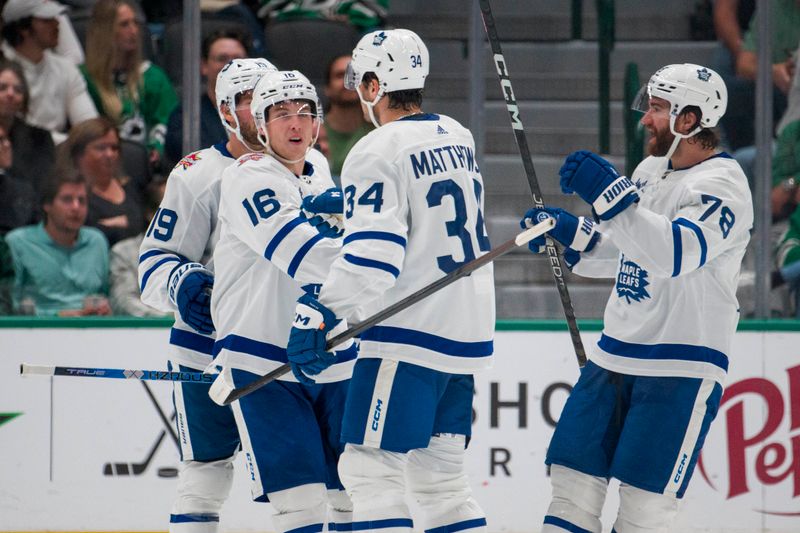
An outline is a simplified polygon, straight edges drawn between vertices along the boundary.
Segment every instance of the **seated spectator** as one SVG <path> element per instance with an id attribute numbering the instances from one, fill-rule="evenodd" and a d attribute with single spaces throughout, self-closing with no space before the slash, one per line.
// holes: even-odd
<path id="1" fill-rule="evenodd" d="M 14 279 L 13 261 L 11 257 L 9 249 L 4 236 L 0 236 L 0 316 L 11 315 L 14 313 L 13 301 L 11 296 Z"/>
<path id="2" fill-rule="evenodd" d="M 87 30 L 86 62 L 82 70 L 88 84 L 89 92 L 100 113 L 112 120 L 119 128 L 121 138 L 145 144 L 150 151 L 150 163 L 158 168 L 163 151 L 167 120 L 178 102 L 177 96 L 166 74 L 161 68 L 142 58 L 142 46 L 139 21 L 136 14 L 136 7 L 131 0 L 99 0 L 94 6 Z"/>
<path id="3" fill-rule="evenodd" d="M 86 220 L 88 187 L 83 177 L 76 173 L 58 176 L 45 186 L 42 202 L 44 223 L 15 229 L 5 236 L 12 258 L 15 275 L 13 294 L 13 302 L 17 312 L 29 305 L 33 306 L 32 312 L 38 315 L 80 316 L 89 315 L 106 315 L 111 313 L 107 300 L 101 295 L 106 294 L 108 283 L 108 244 L 100 231 L 83 226 Z"/>
<path id="4" fill-rule="evenodd" d="M 347 66 L 351 58 L 351 55 L 343 55 L 332 60 L 326 71 L 324 93 L 326 97 L 326 109 L 324 110 L 325 124 L 330 155 L 328 158 L 332 175 L 337 177 L 341 174 L 342 166 L 347 155 L 356 142 L 372 130 L 373 126 L 364 119 L 359 98 L 356 91 L 347 90 L 344 86 L 344 79 Z"/>
<path id="5" fill-rule="evenodd" d="M 110 250 L 110 304 L 115 315 L 125 315 L 141 317 L 150 316 L 167 316 L 172 314 L 162 312 L 145 304 L 141 300 L 141 294 L 138 278 L 139 250 L 145 234 L 144 229 L 136 236 L 119 241 Z M 158 178 L 148 185 L 146 220 L 151 220 L 162 201 L 166 185 L 166 178 Z"/>
<path id="6" fill-rule="evenodd" d="M 755 0 L 715 0 L 713 4 L 713 17 L 714 29 L 718 42 L 713 58 L 713 69 L 719 73 L 725 81 L 728 92 L 728 107 L 726 113 L 720 120 L 720 127 L 725 145 L 731 152 L 754 144 L 755 86 L 753 80 L 736 76 L 736 59 L 742 48 L 744 34 L 747 30 L 755 10 Z"/>
<path id="7" fill-rule="evenodd" d="M 261 7 L 258 12 L 259 17 L 277 21 L 284 21 L 302 19 L 324 19 L 348 22 L 364 33 L 377 29 L 385 24 L 390 0 L 342 0 L 330 2 L 310 2 L 303 0 L 261 0 Z"/>
<path id="8" fill-rule="evenodd" d="M 217 74 L 230 60 L 243 58 L 248 56 L 248 41 L 245 35 L 235 29 L 225 29 L 212 32 L 203 40 L 201 51 L 201 62 L 200 71 L 205 83 L 205 92 L 201 95 L 200 110 L 200 144 L 196 149 L 211 146 L 219 141 L 227 139 L 227 131 L 222 124 L 215 103 L 215 89 Z M 185 155 L 183 149 L 183 122 L 182 106 L 180 103 L 168 118 L 165 146 L 165 154 L 167 163 L 170 168 L 175 164 Z"/>
<path id="9" fill-rule="evenodd" d="M 67 173 L 76 171 L 86 178 L 89 188 L 87 225 L 98 228 L 103 232 L 111 246 L 120 240 L 139 234 L 144 224 L 144 217 L 141 196 L 135 182 L 121 174 L 119 136 L 113 123 L 108 119 L 101 117 L 84 122 L 73 128 L 67 140 L 59 147 L 57 167 L 59 174 Z"/>
<path id="10" fill-rule="evenodd" d="M 771 0 L 770 4 L 773 35 L 771 41 L 772 80 L 775 90 L 773 94 L 773 115 L 776 120 L 784 114 L 787 104 L 787 94 L 790 88 L 794 71 L 794 61 L 793 54 L 800 43 L 800 4 L 795 0 Z M 736 59 L 736 71 L 738 76 L 755 81 L 757 70 L 758 25 L 756 16 L 754 16 L 744 37 L 741 49 Z M 749 146 L 736 151 L 732 154 L 741 165 L 751 184 L 751 189 L 754 181 L 754 167 L 756 155 L 756 146 Z"/>
<path id="11" fill-rule="evenodd" d="M 29 183 L 14 176 L 11 170 L 13 155 L 10 139 L 4 128 L 0 125 L 0 235 L 18 227 L 36 223 L 39 219 L 36 195 L 33 188 Z"/>
<path id="12" fill-rule="evenodd" d="M 77 67 L 71 60 L 60 56 L 52 51 L 58 43 L 59 35 L 58 18 L 64 7 L 48 0 L 8 0 L 2 10 L 3 27 L 2 32 L 3 37 L 2 50 L 4 57 L 22 64 L 30 95 L 27 120 L 32 124 L 50 131 L 56 144 L 64 140 L 69 125 L 97 116 L 97 111 L 88 94 L 85 81 Z"/>
<path id="13" fill-rule="evenodd" d="M 25 119 L 29 103 L 29 96 L 27 84 L 21 66 L 14 61 L 0 60 L 0 125 L 9 136 L 12 147 L 12 165 L 10 169 L 11 174 L 27 182 L 38 192 L 41 188 L 43 182 L 51 176 L 55 160 L 55 148 L 51 135 L 47 130 L 29 124 Z"/>

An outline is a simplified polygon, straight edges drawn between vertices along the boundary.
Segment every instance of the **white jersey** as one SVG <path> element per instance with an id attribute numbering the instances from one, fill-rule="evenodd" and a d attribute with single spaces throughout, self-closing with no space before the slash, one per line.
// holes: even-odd
<path id="1" fill-rule="evenodd" d="M 475 157 L 474 141 L 470 132 L 450 117 L 431 114 L 418 114 L 388 123 L 366 135 L 350 151 L 343 167 L 342 182 L 345 201 L 345 234 L 343 249 L 320 293 L 320 302 L 351 323 L 361 320 L 399 301 L 491 249 L 482 216 L 483 181 Z M 363 333 L 358 357 L 375 357 L 403 361 L 449 373 L 473 373 L 491 366 L 495 317 L 493 269 L 490 263 Z"/>
<path id="2" fill-rule="evenodd" d="M 143 302 L 159 310 L 175 312 L 175 323 L 171 332 L 172 358 L 181 364 L 203 370 L 212 360 L 214 336 L 200 334 L 182 321 L 175 306 L 168 297 L 169 276 L 177 266 L 189 262 L 203 263 L 213 272 L 212 253 L 218 238 L 218 213 L 220 194 L 220 182 L 223 171 L 235 161 L 223 142 L 213 146 L 183 157 L 172 171 L 168 179 L 164 198 L 146 233 L 140 249 L 139 268 L 139 281 Z"/>
<path id="3" fill-rule="evenodd" d="M 665 158 L 647 157 L 630 176 L 639 189 L 640 201 L 597 228 L 603 234 L 599 246 L 584 255 L 574 270 L 579 275 L 616 277 L 616 283 L 605 309 L 603 333 L 590 359 L 608 370 L 634 375 L 708 378 L 723 383 L 727 370 L 730 345 L 740 316 L 736 293 L 741 264 L 753 223 L 753 206 L 747 180 L 739 164 L 726 154 L 718 154 L 690 168 L 670 171 Z"/>
<path id="4" fill-rule="evenodd" d="M 305 290 L 316 293 L 341 247 L 341 238 L 326 238 L 308 222 L 301 210 L 302 198 L 307 195 L 318 194 L 334 186 L 327 163 L 319 152 L 313 151 L 308 154 L 303 176 L 298 177 L 272 156 L 257 152 L 243 156 L 223 174 L 220 207 L 220 239 L 214 253 L 215 285 L 212 295 L 212 315 L 217 331 L 214 364 L 220 367 L 240 369 L 259 374 L 264 374 L 287 362 L 286 347 L 297 300 Z M 341 353 L 339 361 L 314 378 L 319 384 L 350 378 L 356 352 L 352 349 Z M 292 374 L 287 374 L 279 379 L 297 381 Z"/>

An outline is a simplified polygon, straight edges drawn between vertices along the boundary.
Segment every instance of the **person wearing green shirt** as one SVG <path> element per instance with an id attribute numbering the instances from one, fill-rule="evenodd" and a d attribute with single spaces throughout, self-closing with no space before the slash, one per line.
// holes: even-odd
<path id="1" fill-rule="evenodd" d="M 329 152 L 325 154 L 330 164 L 331 175 L 338 179 L 347 155 L 356 142 L 372 130 L 374 126 L 364 120 L 363 114 L 357 92 L 344 89 L 344 78 L 347 66 L 351 58 L 349 54 L 333 58 L 325 74 L 325 82 L 324 93 L 326 97 L 327 106 L 324 112 L 325 121 L 324 126 L 326 131 L 329 148 Z"/>
<path id="2" fill-rule="evenodd" d="M 41 224 L 25 226 L 11 231 L 5 237 L 14 268 L 13 303 L 18 313 L 43 315 L 78 316 L 112 314 L 105 295 L 108 290 L 109 254 L 107 241 L 99 230 L 84 226 L 87 214 L 88 185 L 82 176 L 76 173 L 58 177 L 44 187 L 42 203 L 45 219 Z"/>
<path id="3" fill-rule="evenodd" d="M 89 93 L 101 113 L 115 122 L 118 126 L 121 138 L 146 144 L 150 151 L 150 162 L 157 165 L 163 153 L 167 122 L 171 113 L 178 103 L 177 95 L 166 74 L 161 68 L 142 58 L 142 47 L 137 7 L 131 0 L 99 0 L 94 6 L 87 30 L 86 63 L 81 69 L 86 79 Z"/>
<path id="4" fill-rule="evenodd" d="M 341 20 L 348 22 L 364 33 L 380 27 L 385 23 L 389 6 L 389 0 L 339 0 L 323 2 L 312 0 L 261 0 L 261 7 L 258 11 L 258 16 L 262 18 L 269 17 L 273 20 L 282 21 L 305 19 L 318 19 Z"/>

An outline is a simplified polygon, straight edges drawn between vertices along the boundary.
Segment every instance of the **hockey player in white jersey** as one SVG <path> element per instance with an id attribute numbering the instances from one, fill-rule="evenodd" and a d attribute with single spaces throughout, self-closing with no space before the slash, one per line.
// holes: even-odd
<path id="1" fill-rule="evenodd" d="M 341 249 L 341 234 L 334 222 L 317 224 L 319 216 L 309 216 L 301 209 L 303 201 L 334 187 L 325 157 L 313 149 L 321 122 L 321 109 L 314 86 L 298 71 L 282 71 L 264 75 L 254 90 L 251 109 L 263 151 L 243 156 L 223 173 L 220 206 L 220 238 L 214 253 L 216 278 L 212 301 L 212 314 L 217 331 L 215 364 L 223 370 L 217 380 L 240 387 L 286 362 L 287 324 L 292 319 L 295 301 L 302 295 L 312 299 Z M 302 383 L 289 374 L 232 403 L 253 482 L 252 495 L 256 501 L 270 501 L 274 509 L 273 524 L 277 532 L 317 533 L 329 522 L 329 530 L 349 530 L 351 505 L 338 477 L 336 465 L 343 446 L 340 442 L 342 412 L 356 351 L 354 345 L 339 353 L 338 362 L 317 377 L 317 384 L 301 375 Z"/>
<path id="2" fill-rule="evenodd" d="M 342 171 L 345 224 L 343 255 L 336 260 L 317 300 L 299 301 L 288 347 L 290 362 L 300 371 L 313 376 L 333 359 L 325 350 L 325 338 L 336 335 L 338 329 L 381 310 L 491 249 L 482 216 L 482 181 L 471 133 L 450 117 L 422 112 L 422 91 L 429 69 L 429 52 L 419 37 L 411 31 L 400 29 L 369 33 L 355 47 L 345 81 L 347 88 L 358 91 L 364 113 L 377 127 L 352 147 Z M 348 396 L 341 439 L 347 443 L 339 465 L 340 476 L 353 502 L 354 531 L 410 532 L 414 526 L 433 531 L 486 531 L 485 515 L 474 499 L 464 469 L 465 449 L 470 436 L 474 374 L 492 365 L 495 312 L 493 272 L 490 264 L 363 333 Z M 414 525 L 405 500 L 407 491 L 420 505 L 423 517 Z"/>
<path id="3" fill-rule="evenodd" d="M 170 174 L 164 198 L 147 231 L 140 250 L 139 276 L 143 302 L 162 310 L 175 312 L 175 323 L 170 336 L 170 369 L 201 371 L 211 363 L 215 335 L 210 312 L 210 290 L 215 282 L 211 257 L 219 233 L 217 219 L 222 171 L 238 157 L 259 146 L 255 137 L 248 143 L 241 133 L 253 128 L 249 105 L 250 93 L 261 76 L 277 69 L 264 59 L 238 59 L 227 64 L 218 75 L 216 85 L 216 105 L 223 123 L 230 133 L 228 140 L 188 155 L 181 159 Z M 178 494 L 171 511 L 169 531 L 173 533 L 214 533 L 218 531 L 220 508 L 229 495 L 233 473 L 232 461 L 240 445 L 236 424 L 230 408 L 217 406 L 208 397 L 209 385 L 175 383 L 173 396 L 182 460 L 178 482 Z"/>
<path id="4" fill-rule="evenodd" d="M 523 226 L 548 215 L 554 217 L 557 225 L 549 234 L 566 246 L 565 259 L 576 274 L 591 277 L 615 277 L 616 283 L 605 309 L 604 330 L 564 408 L 549 447 L 546 461 L 551 467 L 552 498 L 542 532 L 571 531 L 601 532 L 600 517 L 610 476 L 620 480 L 620 504 L 613 530 L 619 533 L 668 531 L 690 480 L 710 424 L 716 416 L 727 370 L 732 338 L 740 316 L 735 289 L 753 221 L 753 206 L 747 180 L 740 166 L 729 155 L 716 151 L 718 139 L 713 129 L 727 109 L 726 85 L 716 72 L 697 64 L 667 65 L 655 73 L 640 93 L 642 124 L 650 135 L 647 146 L 649 155 L 629 177 L 620 176 L 608 161 L 588 151 L 574 152 L 560 169 L 562 191 L 576 193 L 591 206 L 596 223 L 556 208 L 532 209 L 524 216 Z M 544 246 L 543 238 L 530 242 L 533 252 Z"/>

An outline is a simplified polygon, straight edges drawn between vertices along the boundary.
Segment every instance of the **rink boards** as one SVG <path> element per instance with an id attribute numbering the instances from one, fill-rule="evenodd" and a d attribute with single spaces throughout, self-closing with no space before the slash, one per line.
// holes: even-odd
<path id="1" fill-rule="evenodd" d="M 19 363 L 153 369 L 166 368 L 163 348 L 169 332 L 162 321 L 39 322 L 0 320 L 0 531 L 164 531 L 174 491 L 178 452 L 157 411 L 172 415 L 170 383 L 148 382 L 155 404 L 141 382 L 83 378 L 19 377 Z M 797 532 L 800 525 L 800 324 L 745 323 L 736 335 L 726 393 L 720 413 L 706 442 L 701 470 L 696 472 L 674 532 Z M 477 500 L 485 507 L 491 532 L 537 532 L 550 495 L 543 458 L 552 430 L 578 371 L 568 333 L 558 322 L 499 323 L 495 340 L 496 368 L 476 378 L 474 437 L 468 452 L 469 470 Z M 250 502 L 247 478 L 239 461 L 232 495 L 222 512 L 222 532 L 271 531 L 269 506 Z M 589 347 L 599 336 L 599 323 L 583 323 L 583 341 Z M 613 511 L 617 503 L 613 485 L 605 509 Z M 608 530 L 613 519 L 610 511 L 606 520 Z"/>

